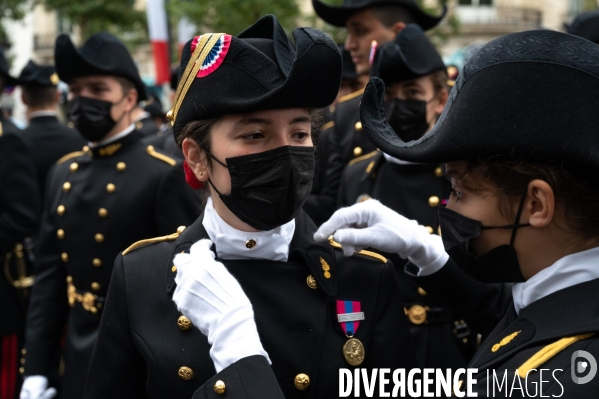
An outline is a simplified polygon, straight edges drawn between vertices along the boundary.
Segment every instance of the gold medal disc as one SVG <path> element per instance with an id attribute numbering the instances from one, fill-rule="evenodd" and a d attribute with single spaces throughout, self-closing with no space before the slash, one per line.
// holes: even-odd
<path id="1" fill-rule="evenodd" d="M 365 356 L 365 350 L 363 345 L 360 340 L 355 338 L 351 338 L 343 345 L 343 354 L 345 359 L 349 364 L 353 366 L 357 366 L 361 364 L 364 360 Z"/>

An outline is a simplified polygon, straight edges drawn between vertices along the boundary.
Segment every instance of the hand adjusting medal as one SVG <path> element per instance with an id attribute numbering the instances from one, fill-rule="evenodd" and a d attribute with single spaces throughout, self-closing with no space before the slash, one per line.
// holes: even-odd
<path id="1" fill-rule="evenodd" d="M 350 301 L 336 300 L 337 319 L 343 332 L 347 336 L 348 340 L 343 346 L 343 354 L 346 361 L 353 366 L 358 366 L 364 361 L 365 355 L 365 350 L 361 341 L 354 337 L 360 324 L 359 321 L 365 319 L 364 314 L 361 310 L 360 301 Z"/>

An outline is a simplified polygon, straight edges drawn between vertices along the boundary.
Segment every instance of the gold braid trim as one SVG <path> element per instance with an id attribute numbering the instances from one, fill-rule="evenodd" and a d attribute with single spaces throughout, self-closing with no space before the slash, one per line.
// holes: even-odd
<path id="1" fill-rule="evenodd" d="M 141 240 L 136 242 L 123 251 L 122 254 L 123 256 L 131 252 L 140 247 L 150 244 L 160 242 L 168 241 L 172 241 L 176 240 L 179 236 L 181 234 L 182 230 L 169 235 Z"/>
<path id="2" fill-rule="evenodd" d="M 355 252 L 355 254 L 362 255 L 368 257 L 373 258 L 385 264 L 387 263 L 387 258 L 377 253 L 371 251 L 361 250 L 359 252 Z M 342 248 L 341 244 L 335 241 L 334 240 L 332 234 L 328 239 L 331 246 L 336 249 L 342 249 Z"/>
<path id="3" fill-rule="evenodd" d="M 63 163 L 70 159 L 81 156 L 86 154 L 86 151 L 76 151 L 67 154 L 61 157 L 56 163 L 58 165 Z"/>
<path id="4" fill-rule="evenodd" d="M 175 166 L 177 162 L 176 161 L 176 160 L 167 156 L 156 151 L 152 145 L 147 146 L 147 153 L 151 156 L 164 162 L 170 165 L 171 166 Z"/>
<path id="5" fill-rule="evenodd" d="M 188 91 L 203 63 L 216 43 L 225 33 L 209 33 L 201 36 L 199 41 L 185 69 L 175 95 L 175 99 L 173 108 L 167 115 L 172 124 L 174 125 L 178 111 Z"/>

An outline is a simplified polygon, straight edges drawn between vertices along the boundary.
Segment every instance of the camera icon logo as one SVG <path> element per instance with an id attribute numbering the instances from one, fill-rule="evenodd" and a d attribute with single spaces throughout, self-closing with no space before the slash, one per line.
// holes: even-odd
<path id="1" fill-rule="evenodd" d="M 589 382 L 594 378 L 597 373 L 597 362 L 593 355 L 586 351 L 582 350 L 578 350 L 573 353 L 571 359 L 571 375 L 572 379 L 575 384 L 585 384 Z M 589 372 L 585 377 L 580 377 L 577 375 L 583 374 Z"/>

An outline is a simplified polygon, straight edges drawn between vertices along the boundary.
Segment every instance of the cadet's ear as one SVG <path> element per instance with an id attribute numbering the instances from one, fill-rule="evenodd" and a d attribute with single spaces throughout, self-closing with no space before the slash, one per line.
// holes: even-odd
<path id="1" fill-rule="evenodd" d="M 396 22 L 391 28 L 391 29 L 394 33 L 396 35 L 404 29 L 405 29 L 407 25 L 403 22 Z M 394 37 L 392 40 L 395 39 Z"/>
<path id="2" fill-rule="evenodd" d="M 554 191 L 548 183 L 539 179 L 535 179 L 529 183 L 527 197 L 524 208 L 521 223 L 526 223 L 526 219 L 534 227 L 544 227 L 548 225 L 553 221 L 555 213 L 555 198 Z"/>
<path id="3" fill-rule="evenodd" d="M 185 138 L 182 143 L 182 149 L 185 159 L 185 160 L 199 181 L 203 182 L 207 181 L 209 177 L 208 162 L 205 152 L 201 149 L 196 141 L 190 138 Z"/>

